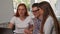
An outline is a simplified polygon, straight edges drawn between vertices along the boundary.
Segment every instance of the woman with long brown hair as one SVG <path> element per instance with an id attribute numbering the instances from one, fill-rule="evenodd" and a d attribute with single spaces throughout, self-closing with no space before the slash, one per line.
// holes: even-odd
<path id="1" fill-rule="evenodd" d="M 24 34 L 24 31 L 27 27 L 28 29 L 29 23 L 31 19 L 28 14 L 26 5 L 24 3 L 20 3 L 17 8 L 17 12 L 16 13 L 11 20 L 9 25 L 8 28 L 12 29 L 15 24 L 15 29 L 14 33 L 17 34 Z"/>
<path id="2" fill-rule="evenodd" d="M 50 2 L 44 1 L 43 1 L 39 3 L 39 10 L 40 8 L 39 12 L 40 10 L 40 15 L 43 15 L 43 19 L 41 24 L 40 33 L 43 34 L 60 34 L 59 25 L 59 23 L 57 19 L 51 6 L 49 3 Z"/>

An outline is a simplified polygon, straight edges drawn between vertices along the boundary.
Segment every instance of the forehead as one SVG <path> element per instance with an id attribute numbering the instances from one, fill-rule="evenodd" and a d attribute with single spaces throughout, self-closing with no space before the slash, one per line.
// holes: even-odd
<path id="1" fill-rule="evenodd" d="M 26 8 L 24 6 L 20 6 L 17 8 L 21 9 Z"/>
<path id="2" fill-rule="evenodd" d="M 37 10 L 39 8 L 35 7 L 32 7 L 32 10 Z"/>

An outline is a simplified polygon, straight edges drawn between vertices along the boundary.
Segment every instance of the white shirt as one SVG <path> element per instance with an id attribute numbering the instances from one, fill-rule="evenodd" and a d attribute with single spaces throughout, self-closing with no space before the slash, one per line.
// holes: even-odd
<path id="1" fill-rule="evenodd" d="M 52 27 L 54 26 L 54 22 L 52 17 L 50 16 L 49 16 L 46 21 L 44 25 L 44 34 L 50 34 Z M 52 34 L 56 34 L 55 31 L 55 29 L 53 27 Z"/>
<path id="2" fill-rule="evenodd" d="M 18 33 L 24 33 L 24 29 L 28 27 L 29 23 L 30 23 L 31 17 L 29 15 L 23 22 L 19 17 L 15 17 L 15 16 L 11 19 L 10 23 L 11 23 L 15 25 L 15 31 L 13 32 Z"/>

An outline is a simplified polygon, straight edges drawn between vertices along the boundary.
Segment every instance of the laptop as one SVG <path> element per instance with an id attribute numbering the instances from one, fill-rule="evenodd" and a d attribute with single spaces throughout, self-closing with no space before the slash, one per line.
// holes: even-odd
<path id="1" fill-rule="evenodd" d="M 0 34 L 14 34 L 12 30 L 13 29 L 4 28 L 0 28 Z"/>

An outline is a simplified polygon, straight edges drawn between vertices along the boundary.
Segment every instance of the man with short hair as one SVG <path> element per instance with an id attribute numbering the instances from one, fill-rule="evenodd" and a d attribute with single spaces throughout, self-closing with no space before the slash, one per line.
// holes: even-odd
<path id="1" fill-rule="evenodd" d="M 40 14 L 40 13 L 39 9 L 40 11 L 39 7 L 39 3 L 34 3 L 32 6 L 32 12 L 35 17 L 33 19 L 34 24 L 33 27 L 34 27 L 33 30 L 33 34 L 40 34 L 40 29 L 41 25 L 42 17 Z"/>

